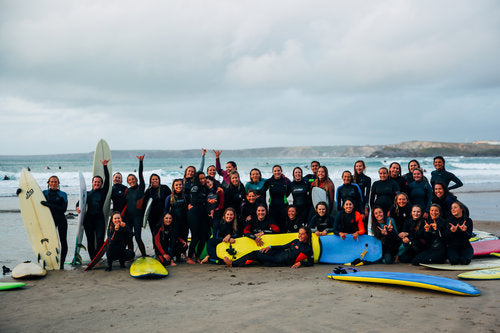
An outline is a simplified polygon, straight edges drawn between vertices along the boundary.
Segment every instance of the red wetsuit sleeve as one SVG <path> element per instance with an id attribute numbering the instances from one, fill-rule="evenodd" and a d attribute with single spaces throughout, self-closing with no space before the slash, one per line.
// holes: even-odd
<path id="1" fill-rule="evenodd" d="M 246 236 L 246 234 L 250 234 L 251 232 L 251 225 L 249 222 L 245 227 L 243 232 Z"/>
<path id="2" fill-rule="evenodd" d="M 219 211 L 223 209 L 224 207 L 224 191 L 221 191 L 218 193 L 219 197 L 219 203 L 217 207 L 216 209 L 215 207 L 215 211 Z"/>
<path id="3" fill-rule="evenodd" d="M 270 227 L 274 233 L 278 233 L 280 232 L 280 228 L 276 225 L 274 224 L 270 224 Z"/>
<path id="4" fill-rule="evenodd" d="M 161 228 L 160 228 L 156 235 L 154 239 L 156 247 L 161 254 L 162 256 L 166 254 L 162 247 L 160 239 Z"/>
<path id="5" fill-rule="evenodd" d="M 358 234 L 361 235 L 365 234 L 365 230 L 363 220 L 361 214 L 359 212 L 355 212 L 355 217 L 358 224 Z"/>
<path id="6" fill-rule="evenodd" d="M 300 262 L 308 258 L 306 254 L 305 256 L 305 254 L 301 252 L 297 257 L 295 261 L 295 263 Z"/>

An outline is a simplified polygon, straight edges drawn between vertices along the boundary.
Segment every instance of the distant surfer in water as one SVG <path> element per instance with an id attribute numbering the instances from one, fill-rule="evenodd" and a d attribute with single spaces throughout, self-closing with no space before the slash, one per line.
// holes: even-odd
<path id="1" fill-rule="evenodd" d="M 41 204 L 49 208 L 50 210 L 59 234 L 59 238 L 61 246 L 60 265 L 60 269 L 64 269 L 64 264 L 68 249 L 67 238 L 67 233 L 68 225 L 65 213 L 66 212 L 68 203 L 67 194 L 59 189 L 59 179 L 56 175 L 49 177 L 47 184 L 49 188 L 43 191 L 46 200 L 41 202 Z"/>
<path id="2" fill-rule="evenodd" d="M 224 261 L 228 267 L 240 267 L 249 265 L 256 261 L 267 266 L 289 266 L 292 268 L 298 268 L 302 266 L 312 266 L 314 262 L 311 241 L 311 229 L 304 227 L 299 229 L 298 238 L 287 244 L 279 246 L 269 246 L 251 252 L 232 262 L 228 257 L 224 257 Z"/>
<path id="3" fill-rule="evenodd" d="M 95 257 L 98 251 L 104 243 L 106 224 L 103 209 L 109 187 L 109 172 L 107 166 L 109 160 L 102 160 L 101 162 L 104 167 L 104 186 L 103 183 L 103 179 L 99 176 L 94 176 L 92 180 L 92 190 L 87 193 L 87 203 L 86 201 L 87 208 L 84 220 L 84 228 L 88 243 L 87 247 L 91 260 Z M 80 214 L 79 203 L 77 203 L 76 211 Z"/>

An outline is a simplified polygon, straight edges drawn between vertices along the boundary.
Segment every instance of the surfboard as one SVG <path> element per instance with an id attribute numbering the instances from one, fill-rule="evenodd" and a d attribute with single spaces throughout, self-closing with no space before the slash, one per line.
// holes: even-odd
<path id="1" fill-rule="evenodd" d="M 146 227 L 148 223 L 148 220 L 151 210 L 153 199 L 151 198 L 149 198 L 147 202 L 143 219 L 143 228 L 147 228 Z"/>
<path id="2" fill-rule="evenodd" d="M 365 261 L 372 262 L 379 261 L 382 257 L 382 243 L 376 238 L 369 235 L 363 235 L 359 236 L 356 242 L 351 235 L 347 235 L 343 241 L 338 235 L 327 235 L 319 237 L 321 252 L 319 259 L 319 263 L 336 264 L 342 264 L 349 263 L 359 258 Z"/>
<path id="3" fill-rule="evenodd" d="M 12 271 L 12 277 L 16 279 L 34 279 L 43 277 L 47 274 L 46 270 L 37 264 L 29 262 L 25 262 L 27 263 L 22 263 L 16 266 Z"/>
<path id="4" fill-rule="evenodd" d="M 137 278 L 162 278 L 168 276 L 168 272 L 166 268 L 157 260 L 151 257 L 140 257 L 134 261 L 130 267 L 130 276 Z"/>
<path id="5" fill-rule="evenodd" d="M 0 291 L 4 290 L 8 290 L 13 289 L 24 287 L 26 284 L 21 282 L 0 282 Z"/>
<path id="6" fill-rule="evenodd" d="M 471 285 L 462 281 L 452 279 L 443 277 L 413 273 L 374 271 L 363 272 L 360 271 L 356 272 L 348 272 L 344 274 L 339 274 L 331 273 L 326 275 L 332 279 L 346 281 L 375 283 L 401 285 L 438 291 L 457 295 L 468 296 L 478 296 L 482 293 Z"/>
<path id="7" fill-rule="evenodd" d="M 35 253 L 38 261 L 42 267 L 48 270 L 56 270 L 60 269 L 60 248 L 59 239 L 53 218 L 49 208 L 39 203 L 46 200 L 41 189 L 29 171 L 22 169 L 19 182 L 19 187 L 20 191 L 18 194 L 22 219 L 24 223 L 28 238 Z"/>
<path id="8" fill-rule="evenodd" d="M 327 203 L 328 205 L 327 195 L 326 191 L 322 189 L 319 187 L 313 187 L 311 191 L 311 194 L 313 206 L 315 208 L 318 203 L 322 201 Z"/>
<path id="9" fill-rule="evenodd" d="M 100 176 L 104 180 L 104 168 L 100 161 L 104 160 L 109 160 L 107 165 L 110 177 L 111 179 L 112 173 L 112 160 L 110 148 L 105 140 L 101 139 L 98 143 L 96 147 L 94 155 L 93 168 L 93 177 Z M 111 198 L 112 190 L 112 182 L 110 178 L 109 187 L 103 208 L 103 212 L 105 217 L 106 224 L 109 219 Z"/>
<path id="10" fill-rule="evenodd" d="M 473 242 L 471 244 L 474 250 L 474 256 L 481 256 L 488 255 L 492 253 L 500 252 L 500 239 L 495 239 L 497 240 L 488 240 Z"/>
<path id="11" fill-rule="evenodd" d="M 469 241 L 472 242 L 487 240 L 491 240 L 498 239 L 498 237 L 491 233 L 483 231 L 478 230 L 474 230 L 473 233 L 473 237 L 470 238 Z"/>
<path id="12" fill-rule="evenodd" d="M 500 267 L 500 259 L 485 259 L 483 260 L 474 260 L 468 265 L 462 265 L 440 264 L 419 264 L 422 266 L 433 269 L 442 270 L 456 270 L 456 271 L 460 270 L 467 271 L 485 269 L 495 268 Z"/>
<path id="13" fill-rule="evenodd" d="M 489 280 L 500 279 L 500 268 L 495 268 L 491 269 L 487 269 L 465 272 L 457 275 L 459 276 L 457 277 L 464 279 L 485 280 Z"/>
<path id="14" fill-rule="evenodd" d="M 495 256 L 500 257 L 500 253 L 491 253 L 489 254 Z"/>
<path id="15" fill-rule="evenodd" d="M 108 243 L 108 239 L 106 239 L 104 243 L 101 247 L 97 254 L 87 266 L 85 269 L 85 271 L 92 269 L 93 267 L 97 265 L 106 252 L 107 250 Z"/>
<path id="16" fill-rule="evenodd" d="M 240 237 L 235 239 L 235 243 L 231 244 L 222 242 L 216 248 L 217 257 L 221 259 L 227 257 L 233 261 L 253 251 L 258 250 L 269 245 L 273 246 L 284 245 L 298 238 L 298 233 L 286 233 L 282 234 L 266 234 L 262 236 L 263 245 L 258 247 L 254 240 L 248 237 Z M 314 256 L 315 263 L 317 263 L 320 255 L 320 247 L 318 237 L 317 235 L 313 233 L 311 240 Z"/>
<path id="17" fill-rule="evenodd" d="M 83 240 L 84 228 L 83 224 L 86 211 L 87 190 L 85 180 L 83 174 L 79 171 L 79 183 L 80 187 L 79 192 L 79 203 L 80 213 L 78 219 L 76 241 L 73 260 L 71 264 L 74 265 L 82 265 L 82 258 L 79 253 L 81 248 L 86 249 L 84 245 L 82 244 Z"/>

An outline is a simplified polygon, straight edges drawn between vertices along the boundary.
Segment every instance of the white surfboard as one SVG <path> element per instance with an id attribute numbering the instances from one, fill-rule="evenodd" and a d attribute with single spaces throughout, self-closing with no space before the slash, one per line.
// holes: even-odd
<path id="1" fill-rule="evenodd" d="M 85 180 L 83 174 L 79 171 L 79 181 L 80 185 L 79 194 L 79 203 L 80 213 L 78 219 L 76 241 L 74 255 L 73 262 L 72 260 L 72 265 L 82 265 L 82 260 L 81 256 L 79 253 L 81 248 L 85 248 L 83 244 L 82 245 L 83 239 L 84 229 L 83 224 L 86 211 L 87 191 Z"/>
<path id="2" fill-rule="evenodd" d="M 149 198 L 147 202 L 143 219 L 143 228 L 146 228 L 148 219 L 150 214 L 153 200 L 152 198 Z"/>
<path id="3" fill-rule="evenodd" d="M 112 161 L 110 148 L 105 140 L 101 139 L 97 144 L 94 156 L 93 167 L 93 177 L 100 176 L 104 180 L 104 168 L 101 162 L 103 160 L 109 160 L 107 165 L 110 177 L 109 188 L 103 209 L 103 211 L 106 223 L 108 222 L 110 213 L 111 196 L 112 188 L 112 183 L 111 179 L 112 171 Z"/>
<path id="4" fill-rule="evenodd" d="M 469 265 L 462 265 L 440 264 L 419 264 L 422 266 L 429 268 L 440 270 L 460 270 L 467 271 L 485 269 L 495 268 L 500 267 L 500 259 L 485 259 L 483 260 L 472 260 Z"/>
<path id="5" fill-rule="evenodd" d="M 12 271 L 12 277 L 16 279 L 32 279 L 44 277 L 47 273 L 45 269 L 44 269 L 39 265 L 35 263 L 29 262 L 25 262 L 27 263 L 22 263 L 16 266 Z"/>
<path id="6" fill-rule="evenodd" d="M 312 201 L 314 209 L 318 203 L 322 201 L 327 203 L 327 206 L 329 203 L 327 197 L 327 192 L 319 187 L 313 187 L 311 191 Z"/>
<path id="7" fill-rule="evenodd" d="M 39 203 L 46 200 L 45 196 L 34 178 L 26 169 L 23 169 L 20 176 L 19 185 L 20 191 L 18 195 L 20 206 L 21 214 L 29 240 L 40 264 L 44 268 L 48 270 L 60 270 L 60 246 L 58 236 L 53 218 L 49 208 Z"/>

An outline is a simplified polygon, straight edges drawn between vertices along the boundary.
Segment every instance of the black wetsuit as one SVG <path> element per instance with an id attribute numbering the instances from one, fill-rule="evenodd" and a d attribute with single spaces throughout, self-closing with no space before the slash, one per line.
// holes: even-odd
<path id="1" fill-rule="evenodd" d="M 251 220 L 247 225 L 244 230 L 244 236 L 254 239 L 256 238 L 255 234 L 262 232 L 265 234 L 279 233 L 280 229 L 273 219 L 267 216 L 261 221 L 256 218 Z"/>
<path id="2" fill-rule="evenodd" d="M 406 220 L 410 219 L 411 217 L 411 204 L 408 202 L 405 206 L 401 207 L 397 207 L 394 205 L 392 205 L 389 212 L 389 216 L 394 219 L 396 227 L 398 231 L 402 231 Z"/>
<path id="3" fill-rule="evenodd" d="M 458 218 L 453 216 L 447 221 L 455 226 L 457 225 L 461 225 L 465 222 L 468 230 L 463 231 L 459 228 L 457 228 L 456 232 L 452 232 L 449 224 L 446 225 L 445 230 L 445 238 L 448 250 L 447 255 L 450 264 L 455 265 L 467 265 L 471 262 L 473 255 L 473 249 L 469 240 L 473 234 L 473 221 L 469 218 L 462 217 Z"/>
<path id="4" fill-rule="evenodd" d="M 441 198 L 439 198 L 434 194 L 433 193 L 432 199 L 432 203 L 437 204 L 441 207 L 441 213 L 444 219 L 449 219 L 452 217 L 451 210 L 451 206 L 456 200 L 457 202 L 457 197 L 451 194 L 448 195 Z"/>
<path id="5" fill-rule="evenodd" d="M 286 230 L 285 220 L 287 215 L 286 211 L 288 202 L 287 199 L 291 192 L 291 183 L 289 179 L 285 177 L 282 177 L 278 179 L 272 177 L 266 181 L 262 190 L 267 191 L 269 188 L 270 199 L 269 212 L 269 216 L 275 221 L 281 230 Z"/>
<path id="6" fill-rule="evenodd" d="M 298 223 L 301 225 L 305 225 L 308 223 L 310 214 L 313 209 L 311 195 L 311 189 L 310 184 L 307 180 L 296 181 L 294 180 L 290 185 L 292 197 L 293 197 L 293 204 L 296 208 Z M 287 226 L 290 225 L 286 222 Z M 288 223 L 288 217 L 287 220 Z"/>
<path id="7" fill-rule="evenodd" d="M 353 177 L 353 183 L 357 184 L 361 190 L 363 203 L 368 207 L 370 195 L 371 189 L 371 178 L 367 176 L 364 174 L 356 174 L 356 178 L 354 179 Z"/>
<path id="8" fill-rule="evenodd" d="M 233 227 L 233 223 L 227 223 L 222 220 L 217 220 L 214 224 L 212 238 L 209 239 L 207 243 L 207 253 L 210 257 L 210 260 L 214 262 L 218 262 L 218 258 L 216 252 L 216 248 L 218 244 L 222 242 L 224 238 L 229 234 L 231 238 L 235 238 L 239 237 L 238 231 L 234 231 Z M 219 258 L 222 259 L 224 258 Z"/>
<path id="9" fill-rule="evenodd" d="M 182 238 L 183 240 L 187 242 L 189 230 L 187 219 L 188 204 L 188 200 L 184 194 L 178 195 L 172 194 L 166 198 L 165 203 L 165 208 L 164 213 L 169 213 L 172 215 L 175 226 L 177 230 L 178 237 Z M 174 195 L 174 203 L 171 202 L 171 196 Z"/>
<path id="10" fill-rule="evenodd" d="M 359 213 L 364 214 L 364 207 L 361 189 L 360 189 L 358 185 L 354 183 L 349 183 L 347 184 L 343 184 L 338 187 L 336 196 L 337 198 L 337 211 L 341 211 L 346 200 L 348 199 L 352 201 L 354 205 L 354 210 L 358 211 Z"/>
<path id="11" fill-rule="evenodd" d="M 179 240 L 177 234 L 177 229 L 175 226 L 175 220 L 169 225 L 167 226 L 163 224 L 160 227 L 156 232 L 154 238 L 154 242 L 155 252 L 158 259 L 162 264 L 170 264 L 174 257 L 179 258 L 181 253 L 185 252 L 187 245 L 185 246 Z M 166 261 L 163 255 L 168 254 L 170 257 L 170 261 Z"/>
<path id="12" fill-rule="evenodd" d="M 322 232 L 326 230 L 327 232 L 328 233 L 333 232 L 334 219 L 331 215 L 325 214 L 324 216 L 320 216 L 316 213 L 310 220 L 308 224 L 308 226 L 313 232 L 317 231 Z"/>
<path id="13" fill-rule="evenodd" d="M 108 231 L 108 244 L 106 252 L 107 262 L 108 266 L 107 270 L 111 270 L 113 260 L 119 260 L 120 266 L 125 267 L 124 265 L 125 261 L 132 260 L 135 256 L 133 251 L 126 249 L 126 245 L 131 236 L 131 232 L 128 226 L 122 227 L 121 225 L 118 230 L 114 230 L 114 224 L 110 224 Z"/>
<path id="14" fill-rule="evenodd" d="M 141 233 L 143 223 L 144 211 L 144 198 L 145 184 L 143 174 L 143 161 L 139 161 L 139 184 L 132 187 L 127 188 L 126 195 L 126 203 L 127 201 L 125 212 L 123 218 L 130 230 L 133 230 L 133 233 L 140 250 L 145 252 L 144 243 L 142 242 Z"/>
<path id="15" fill-rule="evenodd" d="M 441 235 L 441 231 L 439 227 L 439 222 L 437 230 L 435 230 L 430 226 L 429 231 L 425 231 L 425 223 L 423 220 L 420 227 L 415 236 L 415 241 L 419 242 L 419 252 L 415 254 L 411 262 L 413 265 L 426 264 L 437 264 L 444 263 L 446 259 L 446 247 L 443 239 Z"/>
<path id="16" fill-rule="evenodd" d="M 257 261 L 266 266 L 291 266 L 300 261 L 302 266 L 311 266 L 314 264 L 313 253 L 311 245 L 306 243 L 302 243 L 297 239 L 285 245 L 277 246 L 271 246 L 270 250 L 266 253 L 261 252 L 258 250 L 251 252 L 232 262 L 232 266 L 237 267 L 248 265 L 255 261 Z"/>
<path id="17" fill-rule="evenodd" d="M 388 178 L 392 180 L 398 185 L 399 189 L 398 193 L 399 192 L 403 192 L 407 194 L 409 194 L 409 185 L 405 178 L 401 177 L 403 176 L 398 176 L 394 178 L 390 177 Z"/>
<path id="18" fill-rule="evenodd" d="M 99 189 L 87 192 L 87 207 L 84 219 L 84 229 L 88 244 L 87 245 L 87 249 L 92 260 L 104 243 L 106 224 L 105 218 L 103 210 L 107 194 L 109 190 L 109 172 L 107 166 L 104 166 L 104 185 Z"/>
<path id="19" fill-rule="evenodd" d="M 463 186 L 463 184 L 461 180 L 452 173 L 445 170 L 446 169 L 443 169 L 439 170 L 435 170 L 431 172 L 431 184 L 433 187 L 436 182 L 440 182 L 444 184 L 444 186 L 448 188 L 448 190 L 450 190 L 458 188 L 462 186 Z M 455 184 L 451 186 L 449 186 L 449 184 L 452 180 Z"/>
<path id="20" fill-rule="evenodd" d="M 345 210 L 341 210 L 336 215 L 333 227 L 333 231 L 335 235 L 339 235 L 341 232 L 351 234 L 358 232 L 359 236 L 365 233 L 364 227 L 360 213 L 353 210 L 351 213 L 346 213 Z"/>
<path id="21" fill-rule="evenodd" d="M 303 220 L 299 220 L 299 218 L 297 217 L 293 220 L 289 220 L 291 219 L 287 216 L 286 220 L 287 230 L 285 230 L 285 232 L 290 233 L 294 233 L 298 232 L 300 228 L 306 227 L 308 226 L 308 222 Z"/>
<path id="22" fill-rule="evenodd" d="M 126 205 L 125 192 L 128 188 L 126 186 L 120 183 L 121 184 L 113 184 L 112 189 L 111 199 L 113 204 L 113 211 L 117 211 L 123 214 L 123 211 Z"/>
<path id="23" fill-rule="evenodd" d="M 189 228 L 191 232 L 191 240 L 188 252 L 188 257 L 195 260 L 194 254 L 198 259 L 206 243 L 206 236 L 209 232 L 208 218 L 206 205 L 207 201 L 208 190 L 205 186 L 193 185 L 190 194 L 190 203 L 193 207 L 187 211 L 187 217 Z"/>
<path id="24" fill-rule="evenodd" d="M 230 184 L 225 188 L 224 189 L 224 209 L 228 208 L 229 207 L 233 208 L 236 212 L 238 212 L 242 203 L 245 198 L 246 194 L 244 186 L 241 184 L 237 187 L 232 184 Z"/>
<path id="25" fill-rule="evenodd" d="M 42 191 L 47 201 L 42 201 L 42 204 L 50 209 L 55 225 L 58 230 L 59 238 L 61 246 L 60 263 L 60 268 L 63 269 L 66 256 L 68 251 L 67 236 L 68 223 L 66 218 L 65 213 L 67 209 L 68 201 L 66 193 L 58 189 L 56 190 L 49 189 Z"/>
<path id="26" fill-rule="evenodd" d="M 428 212 L 432 201 L 432 197 L 433 193 L 432 189 L 427 180 L 416 181 L 412 182 L 409 186 L 409 190 L 408 195 L 412 204 L 413 205 L 417 204 L 422 208 L 424 212 Z"/>
<path id="27" fill-rule="evenodd" d="M 144 197 L 144 204 L 147 204 L 149 198 L 152 198 L 152 202 L 151 209 L 149 214 L 148 221 L 153 238 L 163 222 L 162 220 L 164 208 L 165 201 L 167 197 L 171 194 L 170 188 L 166 185 L 160 184 L 160 186 L 156 188 L 149 187 L 145 192 Z"/>
<path id="28" fill-rule="evenodd" d="M 256 211 L 258 203 L 257 202 L 253 203 L 250 203 L 246 200 L 241 204 L 238 216 L 238 231 L 242 234 L 244 229 L 249 222 L 252 219 L 256 219 L 257 218 Z M 250 220 L 247 220 L 248 216 L 252 217 L 251 218 Z"/>
<path id="29" fill-rule="evenodd" d="M 374 231 L 374 236 L 382 242 L 383 263 L 388 264 L 393 264 L 396 256 L 397 256 L 401 241 L 398 235 L 397 229 L 393 218 L 388 217 L 385 222 L 381 224 L 376 221 L 372 221 L 372 223 L 376 223 L 377 226 L 382 229 L 390 224 L 394 227 L 391 231 L 387 230 L 387 234 L 383 235 L 380 229 L 376 228 Z"/>
<path id="30" fill-rule="evenodd" d="M 379 180 L 374 182 L 371 189 L 370 202 L 371 209 L 373 210 L 374 206 L 380 206 L 386 214 L 388 212 L 392 204 L 393 204 L 396 193 L 399 192 L 399 188 L 398 184 L 389 178 L 384 181 Z"/>

